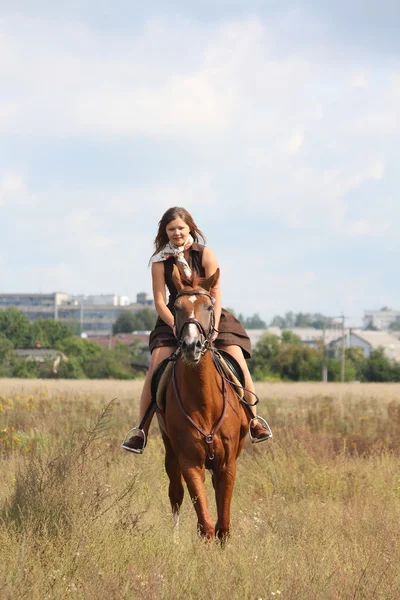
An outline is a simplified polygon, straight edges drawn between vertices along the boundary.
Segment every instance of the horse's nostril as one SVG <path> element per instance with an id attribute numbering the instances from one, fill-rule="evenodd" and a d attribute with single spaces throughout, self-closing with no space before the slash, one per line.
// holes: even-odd
<path id="1" fill-rule="evenodd" d="M 202 345 L 201 346 L 201 341 L 199 340 L 197 340 L 196 344 L 196 348 L 199 349 L 201 349 Z"/>

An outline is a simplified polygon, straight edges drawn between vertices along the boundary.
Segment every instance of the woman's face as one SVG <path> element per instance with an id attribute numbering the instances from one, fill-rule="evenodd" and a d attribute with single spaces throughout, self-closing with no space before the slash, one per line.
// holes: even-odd
<path id="1" fill-rule="evenodd" d="M 166 232 L 169 240 L 176 246 L 180 246 L 184 244 L 190 232 L 188 225 L 181 218 L 177 218 L 176 220 L 170 221 L 166 228 Z"/>

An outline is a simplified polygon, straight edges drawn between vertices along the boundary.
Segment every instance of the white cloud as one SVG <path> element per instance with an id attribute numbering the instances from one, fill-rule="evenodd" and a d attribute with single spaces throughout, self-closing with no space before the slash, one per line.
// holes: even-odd
<path id="1" fill-rule="evenodd" d="M 26 185 L 23 180 L 22 177 L 14 173 L 9 173 L 0 178 L 0 207 L 32 206 L 37 202 L 37 198 L 32 194 L 28 192 Z"/>
<path id="2" fill-rule="evenodd" d="M 299 151 L 303 144 L 304 140 L 304 135 L 300 133 L 298 133 L 291 137 L 287 145 L 287 149 L 290 155 L 291 154 L 295 154 Z"/>
<path id="3" fill-rule="evenodd" d="M 316 275 L 314 272 L 310 271 L 308 272 L 304 272 L 303 276 L 306 283 L 307 282 L 311 282 L 316 280 Z"/>
<path id="4" fill-rule="evenodd" d="M 366 219 L 359 219 L 349 224 L 347 228 L 348 233 L 353 236 L 382 236 L 386 234 L 390 227 L 389 223 L 382 222 L 380 223 L 372 222 Z"/>
<path id="5" fill-rule="evenodd" d="M 393 224 L 400 215 L 397 199 L 398 175 L 394 172 L 399 142 L 400 73 L 368 62 L 354 66 L 339 50 L 330 64 L 307 47 L 292 50 L 289 39 L 282 45 L 280 23 L 253 17 L 208 26 L 194 20 L 160 19 L 138 26 L 136 34 L 96 30 L 71 21 L 59 22 L 16 17 L 0 21 L 0 78 L 8 94 L 0 100 L 0 129 L 5 145 L 11 134 L 34 145 L 44 140 L 49 148 L 62 146 L 73 166 L 76 149 L 93 142 L 116 165 L 130 143 L 147 147 L 147 175 L 143 176 L 135 154 L 125 172 L 104 169 L 100 177 L 70 167 L 64 180 L 61 166 L 50 190 L 45 151 L 40 161 L 14 158 L 15 164 L 0 177 L 0 206 L 6 209 L 20 205 L 35 209 L 22 214 L 18 224 L 27 243 L 35 237 L 49 240 L 49 260 L 54 260 L 53 272 L 40 267 L 37 276 L 52 285 L 58 282 L 57 273 L 76 289 L 77 283 L 102 291 L 105 273 L 117 292 L 132 295 L 132 288 L 119 288 L 121 278 L 139 277 L 140 288 L 149 277 L 145 267 L 157 221 L 166 207 L 183 204 L 205 223 L 223 222 L 227 216 L 234 224 L 220 230 L 226 284 L 234 299 L 235 272 L 229 273 L 228 261 L 233 245 L 239 242 L 249 277 L 256 279 L 260 270 L 260 257 L 253 258 L 255 240 L 251 225 L 246 230 L 238 215 L 249 216 L 268 242 L 270 231 L 288 228 L 303 248 L 312 248 L 316 255 L 329 242 L 335 250 L 345 237 L 350 242 L 395 235 Z M 298 253 L 294 241 L 278 239 L 274 253 L 287 256 L 287 278 L 271 274 L 272 297 L 264 286 L 258 296 L 272 311 L 285 296 L 290 302 L 299 287 L 305 287 L 304 305 L 312 293 L 321 298 L 321 274 L 315 266 L 303 265 L 294 272 L 290 258 Z M 80 161 L 89 163 L 93 156 L 78 153 Z M 128 257 L 123 267 L 120 256 Z M 37 175 L 37 183 L 27 185 Z"/>
<path id="6" fill-rule="evenodd" d="M 81 210 L 75 211 L 71 213 L 68 217 L 68 220 L 72 228 L 77 227 L 81 227 L 82 225 L 86 225 L 90 222 L 91 214 L 89 210 L 87 209 L 83 209 Z"/>
<path id="7" fill-rule="evenodd" d="M 374 165 L 373 165 L 371 169 L 371 178 L 374 179 L 379 180 L 383 179 L 384 173 L 384 164 L 382 163 L 378 163 Z"/>
<path id="8" fill-rule="evenodd" d="M 363 89 L 367 89 L 369 86 L 369 82 L 368 73 L 365 71 L 360 71 L 352 73 L 351 78 L 351 85 L 355 88 Z"/>

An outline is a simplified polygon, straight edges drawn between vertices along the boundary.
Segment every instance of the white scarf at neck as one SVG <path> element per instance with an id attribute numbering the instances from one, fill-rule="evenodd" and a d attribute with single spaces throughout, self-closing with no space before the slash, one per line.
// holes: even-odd
<path id="1" fill-rule="evenodd" d="M 181 266 L 185 276 L 189 279 L 192 275 L 192 271 L 189 265 L 184 256 L 184 251 L 189 249 L 192 245 L 194 241 L 193 237 L 189 234 L 188 238 L 182 246 L 177 246 L 170 241 L 166 245 L 162 250 L 151 258 L 151 263 L 157 262 L 161 262 L 166 260 L 173 256 Z"/>

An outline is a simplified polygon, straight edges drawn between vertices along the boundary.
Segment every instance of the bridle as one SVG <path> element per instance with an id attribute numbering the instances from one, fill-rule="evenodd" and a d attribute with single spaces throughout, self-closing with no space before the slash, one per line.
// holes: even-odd
<path id="1" fill-rule="evenodd" d="M 178 349 L 173 353 L 169 359 L 173 362 L 172 375 L 173 386 L 178 405 L 184 416 L 190 423 L 201 435 L 206 443 L 206 449 L 209 461 L 214 459 L 214 446 L 213 448 L 214 437 L 221 427 L 226 414 L 228 404 L 226 383 L 228 383 L 240 402 L 247 406 L 247 410 L 251 412 L 251 406 L 255 406 L 259 401 L 257 395 L 243 386 L 235 383 L 226 374 L 225 368 L 221 363 L 220 356 L 216 350 L 211 339 L 215 330 L 215 315 L 213 306 L 211 303 L 211 314 L 209 330 L 206 332 L 203 326 L 197 318 L 190 317 L 184 322 L 177 333 L 178 345 Z M 198 426 L 184 408 L 178 389 L 176 374 L 176 360 L 182 351 L 183 335 L 186 329 L 190 324 L 194 324 L 198 329 L 203 338 L 201 346 L 201 356 L 209 349 L 212 354 L 212 360 L 217 371 L 221 377 L 223 404 L 222 412 L 216 424 L 210 433 L 208 433 Z M 180 297 L 186 295 L 192 296 L 197 295 L 205 295 L 213 302 L 213 298 L 210 293 L 204 290 L 195 290 L 182 290 L 177 293 L 176 300 Z M 235 387 L 240 387 L 245 391 L 253 395 L 256 399 L 253 404 L 240 397 L 236 392 Z M 252 414 L 252 419 L 249 425 L 249 430 L 252 423 L 255 417 Z M 269 425 L 263 418 L 257 417 L 265 422 L 270 431 Z"/>
<path id="2" fill-rule="evenodd" d="M 214 450 L 213 446 L 214 438 L 221 426 L 227 411 L 227 398 L 225 381 L 222 378 L 222 385 L 223 407 L 221 415 L 212 431 L 208 433 L 198 426 L 184 408 L 178 389 L 176 375 L 176 357 L 173 361 L 172 381 L 178 405 L 185 417 L 191 424 L 201 435 L 204 439 L 206 443 L 206 448 L 208 459 L 213 461 L 214 457 Z M 183 335 L 186 329 L 190 324 L 194 324 L 198 329 L 203 338 L 201 345 L 201 352 L 202 356 L 208 349 L 213 349 L 211 339 L 214 331 L 215 319 L 214 309 L 211 303 L 211 316 L 209 330 L 206 331 L 198 319 L 190 317 L 183 323 L 177 335 L 178 341 L 178 353 L 181 352 L 183 341 Z M 180 297 L 186 295 L 192 296 L 195 295 L 206 295 L 213 303 L 213 297 L 207 291 L 199 290 L 182 290 L 177 293 L 176 300 Z"/>
<path id="3" fill-rule="evenodd" d="M 181 349 L 183 342 L 183 335 L 186 329 L 190 324 L 194 324 L 198 329 L 203 339 L 201 343 L 201 355 L 210 347 L 211 339 L 214 331 L 215 319 L 215 313 L 212 303 L 211 305 L 211 316 L 209 329 L 207 332 L 197 318 L 190 317 L 185 321 L 177 332 L 178 345 Z M 175 301 L 180 297 L 185 296 L 193 296 L 200 295 L 207 296 L 213 304 L 213 298 L 210 293 L 204 290 L 182 290 L 177 293 Z"/>

